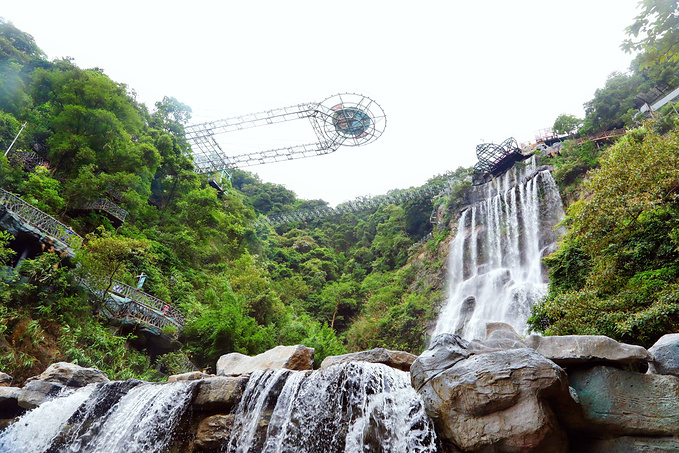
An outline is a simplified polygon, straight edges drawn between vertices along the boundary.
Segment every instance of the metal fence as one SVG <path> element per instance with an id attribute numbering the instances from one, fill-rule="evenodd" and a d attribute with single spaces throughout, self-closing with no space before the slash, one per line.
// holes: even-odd
<path id="1" fill-rule="evenodd" d="M 0 203 L 9 211 L 16 215 L 23 221 L 38 229 L 53 239 L 62 242 L 71 248 L 78 249 L 82 244 L 83 238 L 68 227 L 42 211 L 26 202 L 17 196 L 0 188 Z"/>

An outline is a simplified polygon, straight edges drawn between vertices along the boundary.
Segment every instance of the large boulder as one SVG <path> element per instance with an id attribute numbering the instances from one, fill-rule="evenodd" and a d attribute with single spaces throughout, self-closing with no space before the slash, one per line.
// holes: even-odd
<path id="1" fill-rule="evenodd" d="M 223 355 L 218 359 L 216 366 L 216 375 L 235 375 L 251 373 L 258 370 L 271 369 L 309 370 L 313 368 L 314 348 L 309 348 L 302 345 L 294 346 L 279 346 L 253 357 L 244 355 L 239 353 L 231 353 Z"/>
<path id="2" fill-rule="evenodd" d="M 63 386 L 79 388 L 92 383 L 99 383 L 110 382 L 105 373 L 95 368 L 86 368 L 72 363 L 64 362 L 59 362 L 51 365 L 41 374 L 31 378 L 26 382 L 37 381 L 35 380 L 59 384 Z"/>
<path id="3" fill-rule="evenodd" d="M 198 389 L 196 396 L 193 401 L 193 409 L 199 411 L 217 411 L 226 413 L 238 405 L 242 397 L 243 393 L 249 378 L 236 376 L 220 376 L 201 380 Z"/>
<path id="4" fill-rule="evenodd" d="M 194 440 L 194 446 L 197 447 L 197 451 L 204 452 L 221 452 L 229 440 L 235 421 L 235 414 L 218 414 L 206 418 L 200 421 L 197 429 L 196 436 Z"/>
<path id="5" fill-rule="evenodd" d="M 390 350 L 383 348 L 377 348 L 370 350 L 336 356 L 329 356 L 325 358 L 321 364 L 320 368 L 324 369 L 336 364 L 355 362 L 363 362 L 380 363 L 404 371 L 409 371 L 412 364 L 418 357 L 414 355 L 403 351 Z"/>
<path id="6" fill-rule="evenodd" d="M 476 353 L 490 352 L 495 351 L 513 349 L 519 349 L 527 347 L 519 335 L 512 326 L 506 323 L 496 322 L 490 322 L 486 324 L 486 336 L 483 341 L 473 340 L 470 342 L 469 349 Z"/>
<path id="7" fill-rule="evenodd" d="M 56 397 L 64 388 L 61 384 L 40 380 L 35 380 L 26 383 L 18 397 L 18 405 L 23 408 L 28 410 L 33 409 L 44 403 Z"/>
<path id="8" fill-rule="evenodd" d="M 466 348 L 467 342 L 454 335 L 437 337 L 432 347 L 416 360 L 411 369 L 412 384 L 421 394 L 428 414 L 432 419 L 443 442 L 466 452 L 496 451 L 530 453 L 566 453 L 568 449 L 566 434 L 556 417 L 552 406 L 577 411 L 577 405 L 570 394 L 565 371 L 530 348 L 497 351 L 474 354 Z"/>
<path id="9" fill-rule="evenodd" d="M 645 364 L 654 358 L 644 347 L 621 343 L 602 335 L 582 335 L 548 336 L 531 335 L 524 340 L 527 346 L 534 349 L 547 358 L 561 366 L 600 363 L 637 364 Z"/>
<path id="10" fill-rule="evenodd" d="M 605 366 L 596 366 L 592 368 L 575 370 L 569 373 L 571 386 L 576 390 L 582 407 L 585 423 L 580 427 L 580 431 L 589 432 L 598 437 L 605 436 L 679 436 L 679 378 L 674 376 L 642 374 Z"/>
<path id="11" fill-rule="evenodd" d="M 23 391 L 21 388 L 2 386 L 0 389 L 0 419 L 4 419 L 16 417 L 18 415 L 25 409 L 18 405 L 18 401 Z"/>
<path id="12" fill-rule="evenodd" d="M 655 359 L 650 363 L 648 372 L 651 374 L 666 374 L 679 376 L 679 333 L 667 334 L 660 338 L 649 350 Z"/>

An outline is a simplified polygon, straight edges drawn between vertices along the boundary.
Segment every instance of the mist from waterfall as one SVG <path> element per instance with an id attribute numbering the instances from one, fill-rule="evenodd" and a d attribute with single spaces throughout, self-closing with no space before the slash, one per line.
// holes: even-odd
<path id="1" fill-rule="evenodd" d="M 523 169 L 513 168 L 499 179 L 483 186 L 483 200 L 471 206 L 462 213 L 458 221 L 456 235 L 450 245 L 448 272 L 449 293 L 447 301 L 439 316 L 434 334 L 455 333 L 467 339 L 484 339 L 486 322 L 502 322 L 510 324 L 520 334 L 525 334 L 531 306 L 546 293 L 548 281 L 542 265 L 542 258 L 554 250 L 559 233 L 554 227 L 563 219 L 564 213 L 557 186 L 548 170 L 537 171 L 534 157 Z"/>

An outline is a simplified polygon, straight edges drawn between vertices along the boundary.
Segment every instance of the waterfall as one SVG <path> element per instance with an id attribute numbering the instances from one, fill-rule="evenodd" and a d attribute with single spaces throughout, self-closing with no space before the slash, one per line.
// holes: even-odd
<path id="1" fill-rule="evenodd" d="M 433 425 L 426 415 L 420 397 L 411 386 L 409 374 L 380 364 L 359 362 L 337 365 L 313 373 L 282 370 L 269 370 L 253 373 L 236 414 L 248 414 L 247 420 L 239 420 L 235 426 L 227 449 L 228 453 L 294 453 L 361 453 L 366 451 L 388 453 L 432 453 L 436 451 Z M 257 427 L 261 426 L 268 412 L 270 416 L 266 430 L 257 434 Z"/>
<path id="2" fill-rule="evenodd" d="M 194 383 L 180 382 L 169 384 L 153 384 L 136 381 L 123 381 L 89 386 L 41 405 L 21 418 L 0 434 L 0 450 L 4 453 L 57 453 L 68 452 L 91 453 L 140 453 L 166 451 L 174 437 L 178 423 L 192 399 Z"/>
<path id="3" fill-rule="evenodd" d="M 549 171 L 537 171 L 534 158 L 524 169 L 513 168 L 502 177 L 484 186 L 484 199 L 465 210 L 458 219 L 456 236 L 451 243 L 449 257 L 449 288 L 448 299 L 439 316 L 434 335 L 446 332 L 455 333 L 469 339 L 484 339 L 486 322 L 504 322 L 512 325 L 519 334 L 526 334 L 526 323 L 532 305 L 546 293 L 548 282 L 542 264 L 542 258 L 555 249 L 558 232 L 553 228 L 563 219 L 564 213 L 557 187 Z"/>

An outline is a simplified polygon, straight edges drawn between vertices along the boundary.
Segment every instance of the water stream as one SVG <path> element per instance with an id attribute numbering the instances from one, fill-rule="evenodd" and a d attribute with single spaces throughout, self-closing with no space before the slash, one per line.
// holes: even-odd
<path id="1" fill-rule="evenodd" d="M 380 364 L 358 362 L 335 366 L 311 373 L 282 370 L 269 370 L 253 374 L 243 396 L 229 445 L 225 450 L 229 453 L 360 453 L 364 452 L 387 453 L 432 453 L 436 451 L 436 439 L 432 424 L 425 414 L 421 399 L 411 386 L 409 374 Z M 267 417 L 269 422 L 266 430 L 258 429 Z"/>
<path id="2" fill-rule="evenodd" d="M 192 399 L 194 383 L 181 382 L 169 384 L 151 384 L 131 380 L 88 386 L 69 394 L 65 394 L 41 405 L 26 414 L 0 434 L 0 451 L 4 453 L 65 453 L 69 452 L 88 453 L 129 453 L 164 452 L 175 437 L 177 425 Z"/>
<path id="3" fill-rule="evenodd" d="M 563 219 L 564 212 L 557 187 L 549 171 L 536 169 L 535 160 L 522 168 L 513 168 L 499 179 L 482 187 L 484 199 L 465 210 L 458 219 L 456 236 L 451 243 L 449 258 L 449 292 L 447 301 L 440 314 L 434 334 L 455 333 L 467 339 L 484 339 L 486 322 L 504 322 L 512 325 L 519 334 L 526 334 L 526 323 L 532 305 L 545 294 L 548 282 L 542 264 L 542 258 L 554 250 L 559 233 L 554 227 Z"/>

